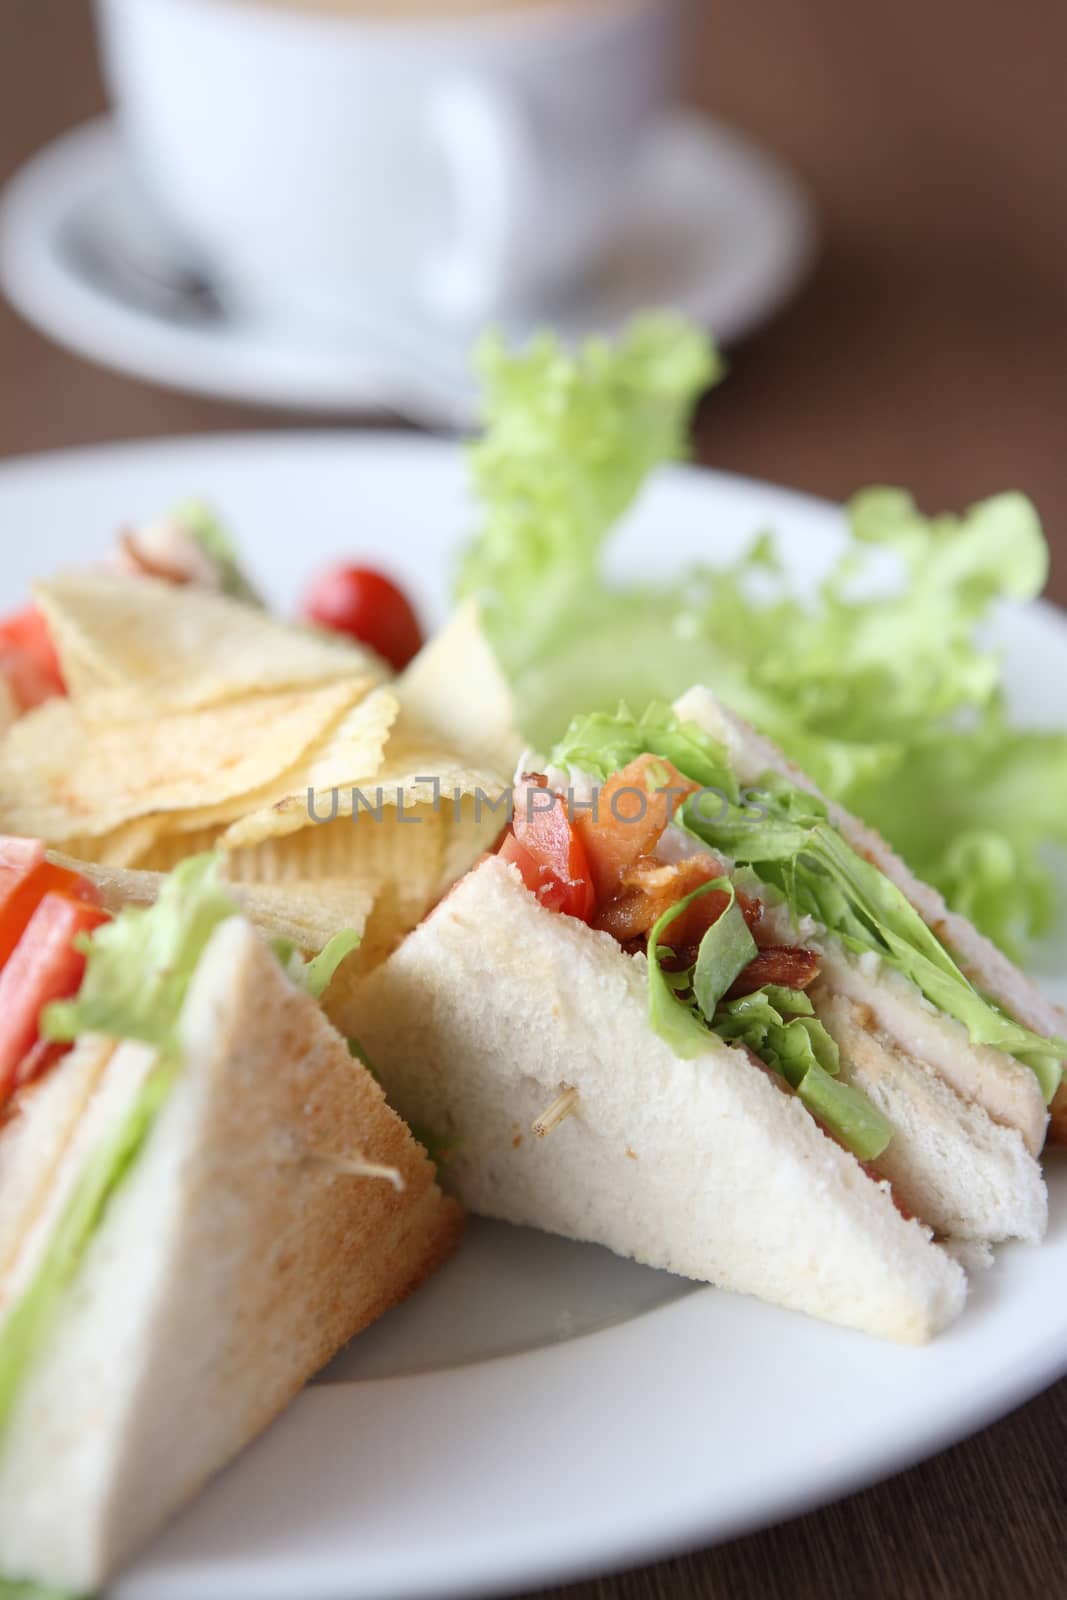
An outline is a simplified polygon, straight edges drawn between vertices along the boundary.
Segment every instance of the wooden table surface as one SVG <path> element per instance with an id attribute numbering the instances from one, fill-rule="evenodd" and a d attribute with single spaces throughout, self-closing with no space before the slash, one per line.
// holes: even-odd
<path id="1" fill-rule="evenodd" d="M 1067 602 L 1067 119 L 1062 79 L 1067 58 L 1067 8 L 1047 0 L 1024 7 L 976 7 L 965 0 L 899 0 L 891 7 L 846 0 L 696 0 L 696 35 L 689 56 L 690 94 L 782 153 L 810 185 L 821 209 L 825 245 L 819 269 L 790 308 L 733 355 L 731 379 L 703 408 L 696 430 L 696 454 L 707 462 L 837 497 L 868 481 L 903 482 L 928 509 L 957 507 L 1008 485 L 1028 489 L 1044 517 L 1054 552 L 1052 593 Z M 836 1506 L 674 1562 L 557 1591 L 569 1600 L 657 1600 L 661 1597 L 793 1597 L 1006 1596 L 1066 1593 L 1067 1381 L 966 1444 Z M 315 422 L 166 392 L 88 366 L 37 336 L 0 303 L 0 455 L 98 440 Z M 0 0 L 0 182 L 39 145 L 102 106 L 85 0 Z"/>

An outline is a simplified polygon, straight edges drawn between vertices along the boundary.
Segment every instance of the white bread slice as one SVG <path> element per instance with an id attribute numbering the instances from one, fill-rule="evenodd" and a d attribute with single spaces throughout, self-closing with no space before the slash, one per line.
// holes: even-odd
<path id="1" fill-rule="evenodd" d="M 958 962 L 966 976 L 1020 1022 L 1043 1036 L 1067 1032 L 1067 1018 L 1017 968 L 964 918 L 949 910 L 939 892 L 919 880 L 876 832 L 832 802 L 827 801 L 831 821 L 856 852 L 876 865 L 901 891 Z M 1048 1125 L 1048 1114 L 1035 1074 L 1009 1056 L 987 1050 L 978 1056 L 963 1038 L 955 1058 L 954 1086 L 964 1095 L 982 1105 L 993 1119 L 1018 1129 L 1032 1152 L 1041 1150 Z M 812 781 L 775 746 L 719 702 L 706 688 L 694 688 L 675 702 L 675 710 L 682 719 L 693 721 L 726 746 L 736 775 L 742 784 L 755 784 L 768 769 L 782 774 L 798 787 L 826 801 Z M 989 1073 L 987 1056 L 996 1056 L 998 1071 Z"/>
<path id="2" fill-rule="evenodd" d="M 215 932 L 191 986 L 181 1021 L 184 1065 L 143 1151 L 113 1198 L 54 1324 L 25 1375 L 0 1441 L 0 1571 L 79 1591 L 94 1589 L 186 1499 L 274 1417 L 302 1385 L 346 1340 L 410 1291 L 454 1247 L 460 1224 L 459 1209 L 437 1189 L 432 1164 L 310 998 L 294 989 L 248 923 L 234 917 Z M 149 1050 L 120 1045 L 83 1120 L 57 1190 L 69 1187 L 75 1155 L 126 1113 L 134 1086 L 153 1065 Z M 329 1160 L 358 1154 L 399 1171 L 404 1192 L 379 1178 L 351 1175 Z M 12 1274 L 16 1287 L 30 1279 L 48 1231 L 35 1227 Z"/>
<path id="3" fill-rule="evenodd" d="M 872 1025 L 894 1041 L 902 1054 L 931 1068 L 959 1097 L 982 1108 L 990 1119 L 1019 1133 L 1032 1156 L 1041 1153 L 1049 1117 L 1035 1075 L 1025 1066 L 995 1048 L 972 1043 L 965 1027 L 958 1020 L 937 1011 L 905 977 L 885 967 L 868 974 L 863 963 L 847 955 L 834 940 L 816 940 L 822 955 L 822 976 L 825 986 L 865 1007 L 872 1014 Z"/>
<path id="4" fill-rule="evenodd" d="M 506 863 L 491 857 L 470 873 L 355 994 L 346 1021 L 365 1045 L 398 1110 L 459 1141 L 442 1176 L 473 1211 L 598 1243 L 637 1260 L 896 1340 L 922 1343 L 961 1311 L 966 1277 L 918 1222 L 902 1220 L 887 1189 L 825 1135 L 797 1098 L 785 1093 L 743 1052 L 710 1038 L 706 1054 L 682 1061 L 649 1026 L 646 961 L 625 954 L 611 937 L 542 908 Z M 541 1140 L 530 1126 L 567 1085 L 579 1093 L 574 1113 Z"/>
<path id="5" fill-rule="evenodd" d="M 1044 1237 L 1048 1219 L 1048 1197 L 1041 1171 L 1017 1130 L 994 1123 L 980 1106 L 965 1101 L 928 1065 L 905 1054 L 875 1024 L 869 1008 L 840 994 L 830 994 L 820 985 L 809 991 L 817 1014 L 839 1046 L 842 1078 L 858 1087 L 894 1124 L 894 1136 L 876 1165 L 903 1204 L 945 1237 L 974 1242 L 994 1242 L 1015 1238 L 1037 1243 Z"/>

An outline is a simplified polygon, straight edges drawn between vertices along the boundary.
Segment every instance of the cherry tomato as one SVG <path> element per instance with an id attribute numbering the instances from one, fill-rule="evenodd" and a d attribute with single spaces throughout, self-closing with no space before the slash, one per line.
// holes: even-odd
<path id="1" fill-rule="evenodd" d="M 423 638 L 416 614 L 404 593 L 392 580 L 372 568 L 338 565 L 323 573 L 310 590 L 304 602 L 304 614 L 319 625 L 351 636 L 373 649 L 397 671 L 401 671 L 422 648 Z"/>
<path id="2" fill-rule="evenodd" d="M 93 930 L 108 918 L 108 912 L 62 893 L 49 892 L 41 899 L 13 953 L 0 975 L 0 1106 L 6 1101 L 17 1079 L 21 1063 L 37 1042 L 40 1011 L 47 1002 L 73 997 L 80 986 L 85 968 L 85 956 L 73 946 L 77 935 Z"/>
<path id="3" fill-rule="evenodd" d="M 595 910 L 596 899 L 584 844 L 568 818 L 564 799 L 553 796 L 551 805 L 546 805 L 547 791 L 541 788 L 520 786 L 516 791 L 513 826 L 505 837 L 499 853 L 503 859 L 517 865 L 526 885 L 545 907 L 590 922 Z"/>
<path id="4" fill-rule="evenodd" d="M 52 697 L 66 693 L 58 659 L 45 618 L 37 606 L 32 604 L 0 622 L 0 669 L 6 677 L 20 711 L 29 710 Z"/>

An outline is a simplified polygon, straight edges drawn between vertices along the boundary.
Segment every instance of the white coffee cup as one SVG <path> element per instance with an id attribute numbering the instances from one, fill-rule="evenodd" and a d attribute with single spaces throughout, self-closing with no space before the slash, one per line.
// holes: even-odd
<path id="1" fill-rule="evenodd" d="M 592 267 L 609 247 L 623 210 L 629 173 L 643 136 L 668 99 L 680 0 L 586 0 L 429 17 L 390 18 L 385 0 L 380 14 L 245 0 L 96 0 L 103 59 L 126 150 L 142 188 L 184 253 L 244 304 L 327 308 L 343 316 L 346 304 L 413 307 L 456 324 L 537 306 Z"/>

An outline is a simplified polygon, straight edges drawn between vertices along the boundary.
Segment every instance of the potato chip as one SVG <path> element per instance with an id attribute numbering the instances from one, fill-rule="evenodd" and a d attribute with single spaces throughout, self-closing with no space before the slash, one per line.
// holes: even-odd
<path id="1" fill-rule="evenodd" d="M 389 739 L 385 761 L 368 777 L 339 777 L 327 784 L 331 771 L 340 774 L 339 764 L 331 769 L 324 757 L 307 776 L 308 781 L 284 801 L 239 819 L 219 837 L 221 848 L 240 848 L 310 827 L 318 829 L 351 817 L 353 826 L 373 826 L 378 835 L 398 828 L 401 840 L 412 826 L 417 826 L 412 813 L 427 807 L 446 821 L 460 816 L 464 797 L 472 797 L 481 819 L 486 815 L 503 815 L 511 780 L 495 772 L 471 767 L 450 752 L 426 747 L 421 733 L 414 747 L 402 733 Z"/>
<path id="2" fill-rule="evenodd" d="M 306 956 L 317 955 L 337 932 L 350 928 L 362 935 L 374 901 L 370 890 L 344 882 L 310 884 L 298 882 L 282 885 L 251 882 L 231 885 L 235 903 L 266 938 L 285 940 Z M 98 888 L 104 907 L 115 912 L 125 905 L 148 905 L 154 903 L 166 874 L 158 872 L 111 868 L 96 862 L 50 851 L 50 859 L 82 874 Z"/>
<path id="3" fill-rule="evenodd" d="M 78 851 L 64 852 L 49 850 L 46 857 L 55 864 L 77 872 L 92 882 L 99 892 L 103 906 L 110 911 L 116 911 L 126 904 L 147 905 L 154 903 L 163 877 L 162 873 L 110 865 L 83 855 Z"/>
<path id="4" fill-rule="evenodd" d="M 377 887 L 388 881 L 410 881 L 428 894 L 436 888 L 444 858 L 444 832 L 441 814 L 430 806 L 410 808 L 402 824 L 384 808 L 381 824 L 368 816 L 346 816 L 231 853 L 228 871 L 233 878 L 270 882 L 321 881 L 342 878 Z"/>
<path id="5" fill-rule="evenodd" d="M 289 768 L 365 694 L 369 681 L 348 679 L 313 690 L 252 696 L 199 711 L 149 717 L 121 725 L 97 725 L 68 700 L 52 700 L 19 721 L 4 741 L 0 765 L 0 830 L 39 836 L 50 842 L 106 834 L 136 817 L 205 808 L 256 792 Z"/>
<path id="6" fill-rule="evenodd" d="M 380 681 L 389 674 L 377 657 L 341 636 L 289 625 L 250 605 L 201 588 L 176 586 L 160 579 L 99 571 L 66 573 L 35 587 L 34 594 L 46 617 L 72 699 L 89 702 L 85 713 L 104 723 L 139 720 L 149 710 L 190 710 L 249 695 L 316 687 L 347 678 Z"/>
<path id="7" fill-rule="evenodd" d="M 216 848 L 220 827 L 213 827 L 159 835 L 137 860 L 136 865 L 145 869 L 164 873 L 170 871 L 188 857 Z M 88 854 L 95 854 L 94 850 L 90 849 Z"/>
<path id="8" fill-rule="evenodd" d="M 158 845 L 165 823 L 160 816 L 136 818 L 99 837 L 71 838 L 63 841 L 64 850 L 75 856 L 92 860 L 104 866 L 116 869 L 139 867 Z"/>
<path id="9" fill-rule="evenodd" d="M 308 792 L 321 798 L 332 794 L 332 775 L 347 772 L 373 771 L 380 765 L 391 725 L 397 713 L 396 698 L 389 687 L 373 690 L 315 744 L 305 751 L 296 766 L 253 793 L 241 796 L 237 803 L 230 801 L 173 815 L 168 821 L 168 831 L 204 833 L 213 843 L 227 823 L 241 824 L 258 813 L 276 811 L 285 818 L 286 826 L 276 825 L 279 834 L 308 825 L 312 821 L 311 810 L 318 811 L 314 801 L 309 809 Z"/>
<path id="10" fill-rule="evenodd" d="M 350 929 L 363 935 L 372 907 L 374 895 L 367 889 L 349 883 L 309 884 L 297 882 L 281 885 L 252 882 L 233 885 L 233 895 L 244 913 L 267 938 L 286 940 L 306 956 L 317 955 L 337 932 Z"/>
<path id="11" fill-rule="evenodd" d="M 321 825 L 325 820 L 350 813 L 359 803 L 355 796 L 367 774 L 375 775 L 382 763 L 382 753 L 392 747 L 390 732 L 397 714 L 397 701 L 391 687 L 376 688 L 315 746 L 307 750 L 295 767 L 255 796 L 248 796 L 249 805 L 220 837 L 220 846 L 229 849 L 246 847 L 262 840 Z"/>
<path id="12" fill-rule="evenodd" d="M 362 815 L 357 821 L 348 816 L 225 854 L 225 874 L 233 882 L 276 884 L 283 887 L 293 883 L 318 884 L 328 892 L 330 884 L 339 883 L 377 892 L 389 881 L 411 886 L 414 899 L 424 906 L 436 896 L 443 868 L 446 831 L 440 814 L 429 807 L 411 809 L 402 825 L 384 811 L 381 825 Z M 215 847 L 216 832 L 174 835 L 158 841 L 145 858 L 145 864 L 158 871 L 169 871 L 188 855 Z"/>
<path id="13" fill-rule="evenodd" d="M 413 730 L 423 727 L 436 742 L 466 756 L 469 763 L 512 774 L 523 745 L 516 728 L 514 698 L 482 629 L 477 605 L 471 600 L 460 607 L 441 631 L 424 648 L 393 686 L 400 700 L 403 724 Z"/>
<path id="14" fill-rule="evenodd" d="M 507 821 L 510 777 L 466 766 L 449 751 L 425 746 L 421 732 L 414 748 L 409 729 L 390 737 L 384 762 L 374 777 L 338 795 L 332 820 L 314 822 L 284 836 L 261 836 L 255 845 L 234 850 L 229 871 L 236 877 L 265 881 L 348 879 L 377 891 L 364 945 L 347 963 L 335 982 L 351 979 L 386 957 L 447 889 L 495 839 Z M 240 824 L 220 836 L 221 845 L 242 832 Z"/>
<path id="15" fill-rule="evenodd" d="M 46 587 L 86 698 L 56 714 L 45 734 L 23 735 L 11 775 L 0 772 L 0 827 L 10 806 L 16 818 L 27 818 L 32 794 L 35 829 L 69 827 L 86 857 L 165 870 L 205 848 L 223 848 L 230 881 L 261 897 L 261 915 L 325 938 L 372 908 L 363 946 L 346 961 L 331 986 L 342 997 L 360 973 L 384 958 L 496 836 L 506 821 L 512 771 L 520 749 L 509 692 L 481 631 L 475 608 L 466 606 L 398 681 L 383 686 L 370 677 L 292 695 L 244 693 L 275 647 L 265 645 L 263 618 L 248 628 L 246 607 L 212 608 L 219 627 L 238 628 L 234 644 L 215 642 L 214 662 L 184 661 L 185 684 L 173 685 L 141 623 L 155 606 L 160 630 L 175 661 L 191 653 L 205 614 L 198 600 L 173 617 L 174 590 L 146 602 L 144 579 L 85 585 L 65 578 Z M 109 630 L 122 627 L 123 607 L 139 618 L 130 650 L 115 646 Z M 291 760 L 278 759 L 292 721 L 306 733 L 297 704 L 315 724 L 310 737 L 290 739 Z M 122 678 L 133 662 L 148 675 L 146 692 Z M 268 765 L 262 782 L 247 782 L 259 759 Z M 237 699 L 211 700 L 222 681 Z M 145 892 L 136 873 L 121 892 Z M 204 701 L 199 716 L 174 707 Z M 155 715 L 151 695 L 171 709 Z M 298 659 L 318 671 L 313 652 Z M 175 759 L 162 759 L 170 740 Z"/>

